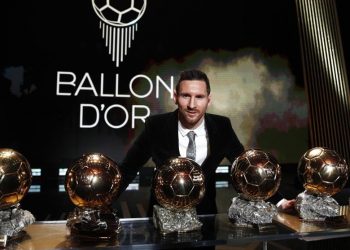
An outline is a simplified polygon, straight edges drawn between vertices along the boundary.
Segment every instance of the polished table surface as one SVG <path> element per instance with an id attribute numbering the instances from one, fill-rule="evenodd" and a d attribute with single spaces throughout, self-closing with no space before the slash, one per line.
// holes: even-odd
<path id="1" fill-rule="evenodd" d="M 120 219 L 122 229 L 115 239 L 103 241 L 90 241 L 78 239 L 70 236 L 66 226 L 66 221 L 38 221 L 26 227 L 22 237 L 8 242 L 6 249 L 33 249 L 37 250 L 44 249 L 89 249 L 98 248 L 109 249 L 114 248 L 127 249 L 131 248 L 148 249 L 155 249 L 178 248 L 188 247 L 193 248 L 203 246 L 228 245 L 234 246 L 256 241 L 260 242 L 298 239 L 309 240 L 327 239 L 332 238 L 350 237 L 350 219 L 347 207 L 342 221 L 322 222 L 303 222 L 297 215 L 293 215 L 281 213 L 277 215 L 272 224 L 268 227 L 237 227 L 229 221 L 227 214 L 223 214 L 199 216 L 199 218 L 203 223 L 202 230 L 178 234 L 174 233 L 166 235 L 163 235 L 153 227 L 152 218 L 142 218 Z"/>

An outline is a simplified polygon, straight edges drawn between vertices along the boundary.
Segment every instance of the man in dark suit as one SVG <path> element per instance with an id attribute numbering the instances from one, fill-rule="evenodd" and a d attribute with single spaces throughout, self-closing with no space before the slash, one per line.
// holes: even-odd
<path id="1" fill-rule="evenodd" d="M 186 149 L 189 140 L 186 135 L 190 130 L 195 132 L 196 155 L 195 160 L 202 168 L 205 178 L 205 186 L 206 190 L 205 195 L 201 202 L 197 207 L 197 214 L 212 214 L 217 212 L 215 201 L 216 192 L 215 185 L 215 170 L 219 164 L 225 157 L 232 162 L 244 149 L 233 130 L 229 119 L 225 117 L 206 113 L 207 108 L 211 101 L 210 88 L 210 84 L 206 74 L 198 70 L 190 70 L 182 72 L 174 93 L 174 101 L 179 108 L 173 112 L 153 116 L 149 117 L 146 121 L 144 130 L 130 149 L 120 167 L 124 180 L 123 190 L 132 181 L 141 167 L 151 158 L 157 167 L 161 166 L 167 160 L 172 157 L 182 156 L 186 157 Z M 150 209 L 147 215 L 151 215 L 152 206 L 156 203 L 152 193 L 151 196 Z"/>
<path id="2" fill-rule="evenodd" d="M 161 166 L 167 160 L 172 157 L 182 156 L 187 157 L 186 152 L 188 144 L 190 140 L 187 136 L 188 132 L 194 131 L 195 151 L 195 155 L 194 159 L 201 167 L 205 176 L 205 186 L 206 190 L 205 195 L 201 202 L 196 207 L 198 214 L 213 214 L 217 213 L 217 209 L 215 201 L 216 192 L 215 183 L 215 172 L 217 167 L 225 157 L 231 162 L 245 150 L 237 137 L 233 129 L 229 118 L 223 116 L 206 113 L 207 108 L 211 103 L 210 85 L 209 80 L 206 74 L 198 70 L 182 71 L 174 93 L 174 100 L 178 108 L 173 112 L 152 116 L 146 119 L 144 130 L 131 147 L 122 163 L 120 165 L 120 169 L 123 175 L 123 184 L 121 190 L 123 191 L 127 186 L 135 177 L 140 168 L 151 158 L 157 167 Z M 156 201 L 152 192 L 148 214 L 152 217 L 152 209 Z"/>

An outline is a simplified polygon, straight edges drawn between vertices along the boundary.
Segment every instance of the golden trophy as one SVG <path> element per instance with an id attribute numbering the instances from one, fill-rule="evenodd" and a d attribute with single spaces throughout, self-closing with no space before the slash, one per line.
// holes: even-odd
<path id="1" fill-rule="evenodd" d="M 248 149 L 238 156 L 232 165 L 231 172 L 231 179 L 234 187 L 239 195 L 233 198 L 228 213 L 229 218 L 235 225 L 240 226 L 263 225 L 271 223 L 273 218 L 277 213 L 277 209 L 275 205 L 264 201 L 276 193 L 279 187 L 281 179 L 281 168 L 276 159 L 270 154 L 258 149 Z"/>
<path id="2" fill-rule="evenodd" d="M 201 228 L 202 224 L 198 219 L 195 206 L 201 201 L 205 193 L 204 176 L 200 166 L 194 161 L 190 159 L 182 157 L 178 157 L 176 158 L 171 158 L 157 170 L 154 179 L 154 191 L 156 199 L 160 205 L 154 205 L 153 214 L 153 221 L 154 225 L 162 234 L 166 234 L 174 232 L 180 233 L 197 230 Z"/>
<path id="3" fill-rule="evenodd" d="M 65 187 L 72 202 L 76 207 L 68 216 L 66 224 L 71 236 L 90 239 L 109 239 L 113 238 L 119 233 L 121 226 L 115 210 L 112 207 L 112 203 L 118 194 L 121 182 L 121 173 L 116 163 L 111 159 L 100 153 L 93 153 L 84 155 L 75 161 L 67 170 L 65 182 Z"/>
<path id="4" fill-rule="evenodd" d="M 349 169 L 346 162 L 336 151 L 322 147 L 315 147 L 306 151 L 299 161 L 297 170 L 299 179 L 302 183 L 305 190 L 297 196 L 296 200 L 295 207 L 300 216 L 303 220 L 316 221 L 323 221 L 327 218 L 335 218 L 339 216 L 340 207 L 336 200 L 330 197 L 343 189 L 348 179 Z"/>
<path id="5" fill-rule="evenodd" d="M 12 149 L 6 148 L 1 148 L 0 151 L 0 247 L 5 247 L 8 241 L 19 237 L 27 225 L 32 224 L 35 220 L 34 216 L 28 211 L 20 208 L 20 202 L 27 193 L 31 185 L 32 175 L 30 165 L 26 158 L 21 154 Z"/>

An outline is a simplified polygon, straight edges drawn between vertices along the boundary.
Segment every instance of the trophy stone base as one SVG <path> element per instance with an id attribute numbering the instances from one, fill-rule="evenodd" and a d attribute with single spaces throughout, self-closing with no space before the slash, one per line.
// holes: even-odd
<path id="1" fill-rule="evenodd" d="M 174 211 L 161 207 L 157 205 L 153 205 L 153 224 L 162 234 L 166 234 L 175 232 L 179 233 L 183 233 L 191 231 L 200 230 L 202 226 L 202 222 L 199 221 L 195 208 L 190 209 L 185 211 Z"/>
<path id="2" fill-rule="evenodd" d="M 243 199 L 239 197 L 234 197 L 228 212 L 228 216 L 233 223 L 237 226 L 243 226 L 248 227 L 254 225 L 259 228 L 263 229 L 269 228 L 268 224 L 272 223 L 273 217 L 277 215 L 277 207 L 269 202 L 261 201 L 250 201 Z"/>
<path id="3" fill-rule="evenodd" d="M 300 193 L 296 198 L 295 207 L 301 218 L 306 221 L 324 221 L 328 220 L 333 217 L 336 218 L 340 215 L 340 207 L 338 203 L 332 197 L 328 196 L 319 196 L 311 194 L 306 191 Z"/>
<path id="4" fill-rule="evenodd" d="M 35 220 L 34 216 L 28 211 L 20 209 L 19 203 L 9 208 L 0 211 L 0 246 L 4 248 L 9 240 L 20 238 L 23 234 L 22 230 L 28 225 L 32 224 Z"/>
<path id="5" fill-rule="evenodd" d="M 104 210 L 85 208 L 75 208 L 68 216 L 66 225 L 69 230 L 69 234 L 70 236 L 85 240 L 108 240 L 116 237 L 120 231 L 121 227 L 119 220 L 120 219 L 116 216 L 116 212 L 111 209 Z"/>

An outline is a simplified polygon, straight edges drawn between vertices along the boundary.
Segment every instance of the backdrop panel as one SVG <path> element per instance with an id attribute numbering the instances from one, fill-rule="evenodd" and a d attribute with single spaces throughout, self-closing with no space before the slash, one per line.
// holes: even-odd
<path id="1" fill-rule="evenodd" d="M 1 48 L 1 102 L 0 147 L 12 147 L 27 157 L 33 168 L 54 169 L 67 167 L 76 157 L 89 152 L 101 152 L 118 161 L 123 158 L 129 146 L 143 127 L 144 119 L 150 115 L 174 110 L 175 106 L 171 97 L 180 70 L 198 68 L 206 72 L 211 80 L 213 102 L 208 111 L 229 116 L 238 135 L 245 147 L 258 147 L 274 154 L 281 163 L 296 163 L 307 148 L 307 105 L 301 76 L 296 15 L 294 1 L 223 1 L 194 1 L 188 0 L 166 1 L 161 0 L 135 1 L 137 11 L 125 13 L 119 21 L 117 10 L 127 10 L 129 1 L 116 1 L 114 6 L 107 6 L 101 1 L 19 1 L 15 0 L 3 2 L 1 38 L 4 42 Z"/>

